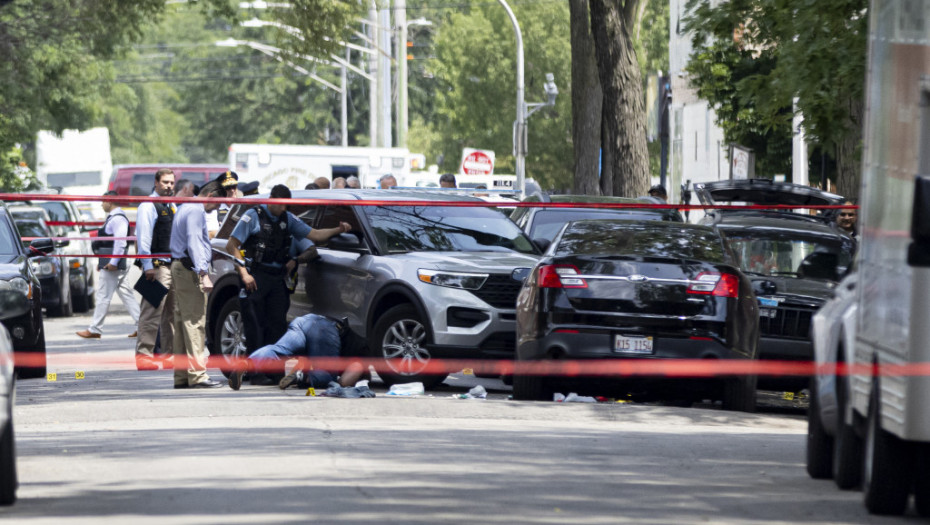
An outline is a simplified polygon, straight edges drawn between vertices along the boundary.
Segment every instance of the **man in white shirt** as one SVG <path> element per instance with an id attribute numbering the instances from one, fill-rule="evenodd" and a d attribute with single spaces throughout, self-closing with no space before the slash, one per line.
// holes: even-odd
<path id="1" fill-rule="evenodd" d="M 121 300 L 135 322 L 139 320 L 140 308 L 132 289 L 126 279 L 129 267 L 125 257 L 101 257 L 98 261 L 99 274 L 95 298 L 96 304 L 91 325 L 86 329 L 75 333 L 82 338 L 100 338 L 113 293 L 118 293 Z M 125 213 L 115 202 L 104 200 L 101 205 L 107 216 L 105 221 L 98 233 L 98 241 L 94 241 L 94 250 L 96 254 L 117 256 L 126 255 L 127 239 L 129 232 L 129 221 Z M 107 191 L 104 196 L 116 196 L 116 191 Z M 104 240 L 109 237 L 116 238 L 112 241 Z"/>
<path id="2" fill-rule="evenodd" d="M 173 368 L 173 346 L 174 308 L 175 295 L 172 286 L 170 267 L 170 241 L 172 222 L 175 212 L 174 205 L 166 202 L 144 202 L 137 207 L 136 230 L 139 255 L 165 254 L 164 258 L 140 258 L 144 276 L 148 280 L 157 280 L 169 290 L 157 308 L 143 299 L 139 317 L 138 334 L 136 349 L 136 362 L 138 370 L 154 370 L 158 368 L 158 361 L 154 351 L 159 332 L 161 332 L 160 342 L 162 365 L 164 369 Z M 168 197 L 174 194 L 175 175 L 171 169 L 159 169 L 155 175 L 155 187 L 150 197 Z"/>

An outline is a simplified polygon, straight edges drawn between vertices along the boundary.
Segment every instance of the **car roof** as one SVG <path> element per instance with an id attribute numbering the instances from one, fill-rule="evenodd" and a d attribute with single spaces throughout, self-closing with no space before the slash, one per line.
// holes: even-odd
<path id="1" fill-rule="evenodd" d="M 148 164 L 121 164 L 112 166 L 115 169 L 127 169 L 150 168 L 179 168 L 177 169 L 191 168 L 220 169 L 227 170 L 230 168 L 225 164 L 201 164 L 179 163 L 150 163 Z"/>
<path id="2" fill-rule="evenodd" d="M 653 204 L 659 202 L 648 197 L 640 197 L 634 198 L 610 196 L 576 195 L 566 194 L 549 195 L 545 193 L 536 193 L 529 196 L 524 200 L 531 201 L 560 203 L 565 202 L 594 203 L 638 203 Z"/>
<path id="3" fill-rule="evenodd" d="M 292 190 L 292 198 L 307 199 L 356 200 L 403 201 L 454 201 L 485 202 L 481 199 L 473 196 L 436 191 L 422 190 L 392 190 L 370 189 L 326 189 L 322 190 Z M 253 197 L 269 198 L 270 193 L 263 193 Z"/>
<path id="4" fill-rule="evenodd" d="M 47 210 L 44 208 L 30 204 L 22 203 L 11 203 L 11 208 L 10 206 L 11 213 L 16 214 L 24 212 L 27 213 L 31 212 L 34 213 L 46 213 L 47 215 Z"/>
<path id="5" fill-rule="evenodd" d="M 715 217 L 714 224 L 724 230 L 733 229 L 770 229 L 793 230 L 810 233 L 812 235 L 829 235 L 844 236 L 830 223 L 825 222 L 819 217 L 788 213 L 768 212 L 763 210 L 727 213 Z"/>
<path id="6" fill-rule="evenodd" d="M 694 183 L 695 192 L 702 204 L 708 205 L 735 202 L 744 202 L 754 204 L 815 205 L 829 205 L 844 204 L 846 199 L 842 196 L 803 185 L 784 182 L 778 182 L 767 179 L 742 179 Z"/>

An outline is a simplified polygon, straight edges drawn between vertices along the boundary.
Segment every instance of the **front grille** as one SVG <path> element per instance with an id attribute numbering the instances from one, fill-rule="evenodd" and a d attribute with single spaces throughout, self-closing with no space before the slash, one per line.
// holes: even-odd
<path id="1" fill-rule="evenodd" d="M 513 310 L 516 306 L 517 297 L 522 286 L 521 282 L 513 279 L 510 275 L 491 274 L 480 289 L 470 291 L 476 296 L 487 303 L 497 308 Z"/>
<path id="2" fill-rule="evenodd" d="M 776 310 L 776 315 L 774 318 L 764 317 L 760 317 L 760 332 L 762 336 L 790 338 L 793 339 L 808 339 L 810 330 L 812 315 L 817 311 L 813 308 L 779 306 Z"/>

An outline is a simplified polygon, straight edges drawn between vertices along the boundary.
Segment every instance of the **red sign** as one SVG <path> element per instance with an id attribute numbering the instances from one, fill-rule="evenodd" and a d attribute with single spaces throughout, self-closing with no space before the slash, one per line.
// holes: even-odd
<path id="1" fill-rule="evenodd" d="M 474 151 L 465 156 L 462 165 L 462 173 L 469 175 L 490 175 L 493 173 L 494 161 L 489 155 L 481 151 Z"/>

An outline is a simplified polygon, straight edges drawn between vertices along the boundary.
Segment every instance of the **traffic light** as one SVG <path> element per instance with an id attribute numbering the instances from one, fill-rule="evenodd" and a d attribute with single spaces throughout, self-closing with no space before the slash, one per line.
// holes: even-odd
<path id="1" fill-rule="evenodd" d="M 416 57 L 410 52 L 414 46 L 413 42 L 412 41 L 408 41 L 407 40 L 406 45 L 408 51 L 406 55 L 406 59 L 408 60 L 412 60 Z"/>

